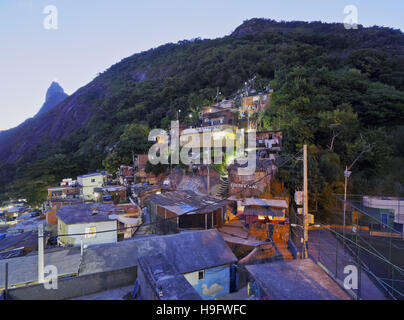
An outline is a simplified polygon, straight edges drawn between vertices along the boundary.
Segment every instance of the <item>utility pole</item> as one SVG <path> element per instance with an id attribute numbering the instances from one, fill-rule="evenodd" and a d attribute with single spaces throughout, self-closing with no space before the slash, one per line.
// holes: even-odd
<path id="1" fill-rule="evenodd" d="M 44 283 L 44 241 L 43 230 L 43 226 L 44 225 L 40 224 L 38 226 L 38 283 Z"/>
<path id="2" fill-rule="evenodd" d="M 307 167 L 307 145 L 304 145 L 303 151 L 304 171 L 304 182 L 303 201 L 304 199 L 303 206 L 303 244 L 304 248 L 303 252 L 303 256 L 302 258 L 304 259 L 308 257 L 307 247 L 308 239 L 308 188 Z"/>

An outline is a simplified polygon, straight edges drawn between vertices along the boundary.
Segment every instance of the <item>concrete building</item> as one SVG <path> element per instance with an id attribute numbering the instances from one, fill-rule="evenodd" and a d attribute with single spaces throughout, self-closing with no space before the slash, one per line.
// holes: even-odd
<path id="1" fill-rule="evenodd" d="M 287 200 L 283 199 L 270 199 L 248 198 L 236 201 L 238 204 L 237 209 L 239 214 L 244 218 L 246 223 L 250 224 L 261 221 L 263 222 L 280 223 L 285 221 L 286 217 L 287 211 L 289 207 Z"/>
<path id="2" fill-rule="evenodd" d="M 134 182 L 135 167 L 125 165 L 121 165 L 118 170 L 117 172 L 117 176 L 121 185 L 128 186 L 132 183 Z"/>
<path id="3" fill-rule="evenodd" d="M 230 196 L 234 196 L 239 199 L 250 197 L 259 197 L 270 198 L 270 185 L 272 177 L 276 172 L 277 168 L 272 160 L 268 159 L 256 159 L 255 163 L 256 167 L 252 174 L 246 175 L 239 174 L 239 168 L 247 167 L 247 163 L 240 164 L 236 159 L 227 169 L 228 171 L 228 180 L 229 190 L 228 192 Z"/>
<path id="4" fill-rule="evenodd" d="M 58 290 L 47 290 L 42 284 L 35 284 L 37 280 L 36 256 L 10 259 L 10 267 L 17 271 L 10 277 L 9 285 L 29 283 L 33 285 L 9 290 L 7 299 L 39 299 L 43 300 L 64 299 L 130 299 L 191 300 L 200 299 L 209 300 L 218 298 L 229 294 L 232 280 L 231 271 L 232 265 L 238 261 L 217 230 L 206 230 L 163 236 L 153 236 L 125 241 L 114 244 L 95 245 L 84 249 L 82 257 L 78 248 L 63 249 L 50 253 L 45 253 L 45 263 L 57 265 L 61 277 L 73 274 L 73 277 L 58 280 Z M 3 273 L 0 273 L 0 289 L 4 282 Z M 4 264 L 0 259 L 0 268 L 4 268 Z"/>
<path id="5" fill-rule="evenodd" d="M 150 255 L 161 254 L 167 262 L 174 269 L 176 273 L 183 276 L 187 280 L 202 299 L 214 299 L 230 292 L 230 283 L 235 280 L 231 276 L 231 266 L 238 261 L 217 230 L 203 230 L 163 236 L 152 236 L 120 242 L 113 244 L 91 246 L 84 251 L 82 262 L 79 273 L 82 275 L 123 269 L 139 265 L 138 258 Z M 174 275 L 171 270 L 169 276 Z"/>
<path id="6" fill-rule="evenodd" d="M 100 195 L 100 200 L 101 198 L 104 202 L 106 198 L 106 197 L 103 196 L 110 196 L 111 200 L 115 203 L 120 203 L 118 202 L 127 200 L 127 187 L 123 186 L 113 185 L 110 185 L 99 188 L 94 188 L 95 193 Z"/>
<path id="7" fill-rule="evenodd" d="M 106 185 L 107 181 L 107 177 L 106 172 L 96 172 L 98 173 L 93 173 L 82 175 L 77 177 L 77 182 L 80 188 L 80 197 L 81 197 L 85 200 L 96 200 L 99 198 L 99 194 L 95 192 L 94 193 L 94 188 L 100 188 L 105 185 Z"/>
<path id="8" fill-rule="evenodd" d="M 246 129 L 257 129 L 257 119 L 253 116 L 264 111 L 264 109 L 268 108 L 270 104 L 270 93 L 264 93 L 266 94 L 261 94 L 249 95 L 242 98 L 241 106 L 239 110 L 240 112 L 240 116 L 247 119 L 247 125 Z"/>
<path id="9" fill-rule="evenodd" d="M 78 204 L 71 206 L 61 206 L 56 214 L 58 226 L 58 243 L 63 246 L 68 245 L 81 246 L 81 240 L 85 244 L 117 243 L 117 231 L 107 232 L 102 233 L 102 231 L 109 230 L 117 230 L 117 221 L 115 217 L 109 217 L 116 212 L 113 204 Z M 72 236 L 63 236 L 67 234 Z"/>
<path id="10" fill-rule="evenodd" d="M 180 146 L 185 146 L 191 148 L 195 148 L 199 149 L 204 147 L 219 148 L 221 149 L 227 146 L 236 146 L 236 132 L 238 128 L 235 126 L 227 124 L 218 124 L 218 125 L 199 127 L 193 128 L 189 128 L 182 131 L 180 137 Z"/>
<path id="11" fill-rule="evenodd" d="M 71 199 L 78 198 L 79 194 L 80 194 L 80 190 L 78 187 L 72 186 L 57 186 L 59 187 L 54 187 L 48 188 L 48 199 Z"/>
<path id="12" fill-rule="evenodd" d="M 159 194 L 165 192 L 169 190 L 167 186 L 163 185 L 146 185 L 139 184 L 132 186 L 132 195 L 134 199 L 139 205 L 142 209 L 145 205 L 145 200 L 149 195 L 154 194 Z"/>
<path id="13" fill-rule="evenodd" d="M 159 254 L 140 257 L 138 261 L 138 270 L 137 274 L 138 288 L 138 300 L 200 300 L 201 298 L 196 291 L 183 275 L 179 274 L 163 255 Z"/>
<path id="14" fill-rule="evenodd" d="M 396 230 L 397 231 L 403 233 L 404 217 L 404 198 L 392 197 L 383 197 L 367 196 L 363 196 L 362 201 L 362 208 L 360 208 L 379 221 L 384 225 Z"/>
<path id="15" fill-rule="evenodd" d="M 223 125 L 223 124 L 230 125 L 234 125 L 235 123 L 235 118 L 233 115 L 234 110 L 228 109 L 219 109 L 214 111 L 203 113 L 201 120 L 202 122 L 202 126 L 204 127 L 208 126 Z"/>
<path id="16" fill-rule="evenodd" d="M 175 233 L 182 229 L 210 229 L 220 227 L 224 222 L 226 214 L 226 208 L 231 202 L 207 196 L 201 196 L 190 190 L 165 192 L 164 194 L 152 194 L 148 196 L 147 201 L 148 210 L 152 222 L 155 222 L 155 232 L 160 234 Z"/>

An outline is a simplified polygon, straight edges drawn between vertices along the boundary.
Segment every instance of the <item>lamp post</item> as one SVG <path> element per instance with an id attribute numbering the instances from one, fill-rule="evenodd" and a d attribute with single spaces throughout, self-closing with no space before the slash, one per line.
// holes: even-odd
<path id="1" fill-rule="evenodd" d="M 348 167 L 347 166 L 344 172 L 345 181 L 344 190 L 344 202 L 343 219 L 343 239 L 345 239 L 346 217 L 346 206 L 347 188 L 347 181 L 350 176 L 352 172 L 350 171 L 348 171 Z"/>
<path id="2" fill-rule="evenodd" d="M 349 171 L 362 155 L 366 153 L 371 151 L 373 149 L 373 145 L 367 145 L 355 159 L 350 165 L 349 168 L 347 165 L 344 174 L 345 179 L 344 192 L 344 201 L 343 220 L 343 250 L 344 248 L 345 237 L 346 217 L 346 207 L 347 181 L 350 176 L 352 172 L 350 171 Z"/>

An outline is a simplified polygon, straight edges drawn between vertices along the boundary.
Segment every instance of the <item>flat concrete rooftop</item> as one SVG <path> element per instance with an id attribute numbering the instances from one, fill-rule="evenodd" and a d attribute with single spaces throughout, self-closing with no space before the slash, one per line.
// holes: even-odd
<path id="1" fill-rule="evenodd" d="M 332 279 L 328 276 L 329 275 L 310 259 L 276 262 L 263 264 L 251 265 L 246 266 L 247 270 L 255 281 L 270 299 L 275 300 L 348 300 L 352 298 Z"/>

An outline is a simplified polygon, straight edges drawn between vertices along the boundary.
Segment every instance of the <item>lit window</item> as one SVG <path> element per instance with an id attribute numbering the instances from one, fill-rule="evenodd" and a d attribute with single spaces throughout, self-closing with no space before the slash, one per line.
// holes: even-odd
<path id="1" fill-rule="evenodd" d="M 89 227 L 85 228 L 85 238 L 92 238 L 96 237 L 96 227 Z"/>

